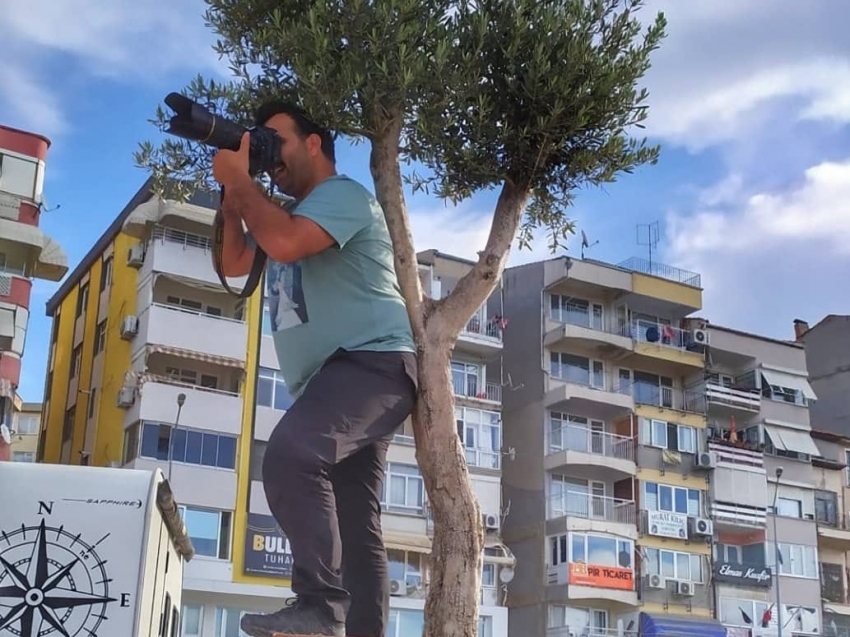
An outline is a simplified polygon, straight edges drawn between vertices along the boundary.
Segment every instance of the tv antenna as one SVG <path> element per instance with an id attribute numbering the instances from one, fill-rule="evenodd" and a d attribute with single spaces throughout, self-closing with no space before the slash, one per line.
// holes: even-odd
<path id="1" fill-rule="evenodd" d="M 653 249 L 657 247 L 660 235 L 659 222 L 655 221 L 647 224 L 638 224 L 636 241 L 638 245 L 644 245 L 648 247 L 649 267 L 651 271 L 653 260 Z"/>
<path id="2" fill-rule="evenodd" d="M 585 249 L 593 246 L 599 243 L 598 239 L 591 244 L 586 234 L 583 229 L 581 232 L 582 239 L 581 248 L 581 258 L 584 259 L 585 255 Z"/>

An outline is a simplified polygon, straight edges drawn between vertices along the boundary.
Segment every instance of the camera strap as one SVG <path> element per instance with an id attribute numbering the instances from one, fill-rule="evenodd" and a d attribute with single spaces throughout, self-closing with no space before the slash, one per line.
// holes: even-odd
<path id="1" fill-rule="evenodd" d="M 214 218 L 213 227 L 212 255 L 214 269 L 226 291 L 237 298 L 248 298 L 255 290 L 259 284 L 266 264 L 267 256 L 258 244 L 254 246 L 254 258 L 251 270 L 246 280 L 245 285 L 240 293 L 234 292 L 228 284 L 223 272 L 223 268 L 224 218 L 221 209 L 224 198 L 224 187 L 221 186 L 219 204 Z"/>

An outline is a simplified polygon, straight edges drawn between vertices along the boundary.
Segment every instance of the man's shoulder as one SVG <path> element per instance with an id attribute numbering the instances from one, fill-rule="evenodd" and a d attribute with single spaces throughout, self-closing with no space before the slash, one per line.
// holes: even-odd
<path id="1" fill-rule="evenodd" d="M 360 182 L 344 174 L 338 174 L 327 178 L 314 189 L 314 193 L 321 197 L 346 197 L 377 205 L 377 201 L 372 193 Z"/>

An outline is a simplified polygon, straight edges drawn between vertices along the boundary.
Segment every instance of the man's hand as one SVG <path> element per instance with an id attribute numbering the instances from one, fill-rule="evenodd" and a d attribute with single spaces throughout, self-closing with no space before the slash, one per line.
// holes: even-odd
<path id="1" fill-rule="evenodd" d="M 217 151 L 212 162 L 212 170 L 214 179 L 226 189 L 235 183 L 251 181 L 249 173 L 249 144 L 250 132 L 245 132 L 242 137 L 239 150 L 235 151 L 222 149 Z"/>

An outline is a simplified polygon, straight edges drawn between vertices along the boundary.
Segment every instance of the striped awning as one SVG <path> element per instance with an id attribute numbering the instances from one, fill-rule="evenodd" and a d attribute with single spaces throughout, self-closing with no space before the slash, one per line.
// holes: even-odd
<path id="1" fill-rule="evenodd" d="M 54 240 L 37 227 L 0 217 L 0 236 L 5 240 L 30 247 L 36 258 L 33 274 L 36 278 L 41 278 L 52 281 L 58 281 L 64 276 L 68 269 L 67 257 L 62 247 Z"/>
<path id="2" fill-rule="evenodd" d="M 228 357 L 170 346 L 162 345 L 148 345 L 146 349 L 147 356 L 154 353 L 160 353 L 217 365 L 241 369 L 244 369 L 245 365 L 244 361 Z"/>
<path id="3" fill-rule="evenodd" d="M 383 535 L 384 543 L 386 548 L 405 551 L 429 553 L 431 549 L 431 540 L 426 536 L 421 534 L 397 531 L 384 530 Z"/>

